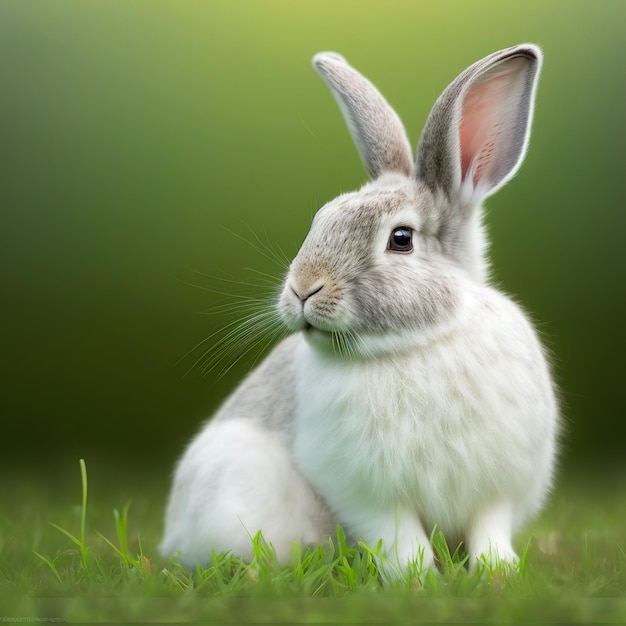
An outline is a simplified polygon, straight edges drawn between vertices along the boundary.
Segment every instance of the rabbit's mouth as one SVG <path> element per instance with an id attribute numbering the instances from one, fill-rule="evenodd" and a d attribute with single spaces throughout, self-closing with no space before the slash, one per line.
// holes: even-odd
<path id="1" fill-rule="evenodd" d="M 327 330 L 306 322 L 303 333 L 309 345 L 326 354 L 336 357 L 352 359 L 358 357 L 358 352 L 356 342 L 356 338 L 353 333 L 340 330 Z"/>
<path id="2" fill-rule="evenodd" d="M 332 335 L 332 331 L 326 330 L 314 325 L 307 321 L 305 321 L 304 326 L 304 332 L 311 334 L 315 334 L 321 336 L 329 337 Z"/>
<path id="3" fill-rule="evenodd" d="M 310 338 L 314 338 L 315 342 L 328 342 L 332 340 L 334 333 L 333 331 L 324 329 L 320 327 L 310 323 L 309 321 L 305 321 L 303 330 L 306 336 Z"/>

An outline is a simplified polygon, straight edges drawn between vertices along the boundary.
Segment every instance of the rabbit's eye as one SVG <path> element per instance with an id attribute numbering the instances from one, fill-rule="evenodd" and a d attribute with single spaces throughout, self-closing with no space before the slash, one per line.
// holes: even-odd
<path id="1" fill-rule="evenodd" d="M 407 253 L 413 251 L 412 236 L 412 229 L 405 227 L 394 228 L 391 234 L 388 244 L 387 249 L 396 252 L 402 252 Z"/>

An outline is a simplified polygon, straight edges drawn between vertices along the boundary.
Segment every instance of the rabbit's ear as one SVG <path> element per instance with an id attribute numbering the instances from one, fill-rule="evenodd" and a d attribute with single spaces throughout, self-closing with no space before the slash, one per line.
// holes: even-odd
<path id="1" fill-rule="evenodd" d="M 537 80 L 542 60 L 541 49 L 529 43 L 497 52 L 470 66 L 451 83 L 436 102 L 428 118 L 417 149 L 416 176 L 434 190 L 442 189 L 452 202 L 466 209 L 476 205 L 503 185 L 515 174 L 523 159 L 528 143 Z"/>
<path id="2" fill-rule="evenodd" d="M 374 85 L 348 64 L 341 55 L 331 52 L 316 54 L 313 60 L 313 66 L 330 88 L 340 107 L 370 177 L 374 179 L 386 172 L 395 172 L 410 176 L 413 170 L 412 152 L 402 123 L 395 112 Z"/>

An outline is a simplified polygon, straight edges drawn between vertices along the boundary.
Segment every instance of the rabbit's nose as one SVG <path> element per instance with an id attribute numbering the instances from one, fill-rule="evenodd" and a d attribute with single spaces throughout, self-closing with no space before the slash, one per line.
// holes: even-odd
<path id="1" fill-rule="evenodd" d="M 292 291 L 298 298 L 303 304 L 312 296 L 322 290 L 325 284 L 318 282 L 310 286 L 303 287 L 299 286 L 290 285 Z"/>

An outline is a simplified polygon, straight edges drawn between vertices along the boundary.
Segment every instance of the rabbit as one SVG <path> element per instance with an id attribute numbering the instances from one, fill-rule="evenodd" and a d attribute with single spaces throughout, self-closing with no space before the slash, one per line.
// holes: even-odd
<path id="1" fill-rule="evenodd" d="M 162 555 L 177 553 L 184 564 L 209 563 L 213 552 L 228 550 L 244 558 L 252 558 L 252 538 L 260 529 L 282 563 L 290 560 L 294 544 L 323 543 L 340 523 L 351 538 L 380 548 L 379 561 L 390 577 L 398 577 L 415 563 L 423 572 L 436 566 L 430 535 L 435 526 L 450 540 L 463 541 L 471 569 L 481 562 L 514 566 L 519 562 L 511 541 L 520 526 L 539 511 L 552 487 L 558 445 L 559 409 L 547 355 L 526 315 L 514 301 L 490 284 L 481 203 L 516 174 L 527 148 L 542 53 L 534 44 L 523 44 L 491 54 L 467 68 L 444 91 L 432 108 L 417 146 L 415 160 L 401 120 L 375 87 L 336 52 L 317 53 L 312 63 L 337 100 L 371 180 L 359 190 L 343 194 L 321 207 L 283 282 L 275 309 L 290 332 L 245 379 L 189 445 L 177 466 L 166 515 Z"/>

